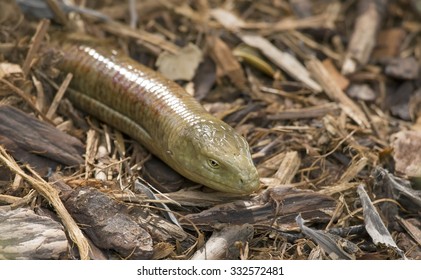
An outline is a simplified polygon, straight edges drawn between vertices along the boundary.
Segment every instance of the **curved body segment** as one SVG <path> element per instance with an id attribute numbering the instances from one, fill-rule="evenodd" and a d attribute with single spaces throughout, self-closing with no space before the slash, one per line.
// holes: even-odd
<path id="1" fill-rule="evenodd" d="M 259 177 L 252 161 L 246 140 L 227 124 L 207 113 L 198 102 L 176 83 L 165 78 L 158 73 L 125 56 L 120 55 L 113 51 L 109 52 L 82 45 L 66 45 L 62 47 L 63 57 L 59 67 L 62 71 L 74 73 L 71 87 L 78 91 L 69 92 L 70 100 L 79 108 L 122 131 L 136 140 L 178 172 L 191 180 L 219 191 L 242 194 L 251 193 L 259 187 Z"/>

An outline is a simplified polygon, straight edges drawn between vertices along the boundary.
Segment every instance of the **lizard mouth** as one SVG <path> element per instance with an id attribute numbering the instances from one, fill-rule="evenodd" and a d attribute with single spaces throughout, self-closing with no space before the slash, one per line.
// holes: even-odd
<path id="1" fill-rule="evenodd" d="M 215 180 L 209 177 L 207 177 L 199 173 L 190 173 L 189 176 L 194 181 L 204 185 L 215 190 L 228 193 L 239 194 L 249 194 L 257 190 L 260 186 L 260 182 L 258 176 L 251 176 L 247 174 L 247 176 L 243 176 L 234 183 L 230 183 L 228 179 L 224 181 L 225 180 Z M 257 169 L 256 172 L 257 175 Z"/>

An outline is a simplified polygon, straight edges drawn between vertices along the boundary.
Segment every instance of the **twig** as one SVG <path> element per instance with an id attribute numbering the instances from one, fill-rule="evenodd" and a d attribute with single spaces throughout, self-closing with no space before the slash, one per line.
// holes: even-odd
<path id="1" fill-rule="evenodd" d="M 55 20 L 61 24 L 63 25 L 67 25 L 68 23 L 68 21 L 65 13 L 62 8 L 57 2 L 56 0 L 47 0 L 45 1 L 52 12 L 53 12 L 54 16 L 54 20 Z"/>
<path id="2" fill-rule="evenodd" d="M 181 50 L 178 46 L 169 41 L 164 38 L 160 37 L 156 35 L 143 30 L 136 30 L 129 27 L 118 22 L 111 21 L 101 25 L 106 31 L 119 36 L 134 38 L 148 43 L 174 54 L 178 53 Z"/>
<path id="3" fill-rule="evenodd" d="M 56 111 L 60 102 L 64 95 L 73 76 L 71 73 L 68 73 L 66 77 L 62 83 L 55 96 L 46 115 L 48 119 L 51 119 L 54 114 Z"/>
<path id="4" fill-rule="evenodd" d="M 44 20 L 41 20 L 37 27 L 36 33 L 35 34 L 32 39 L 32 43 L 31 47 L 30 47 L 24 62 L 22 68 L 25 78 L 29 72 L 32 63 L 35 55 L 38 51 L 41 45 L 41 43 L 47 31 L 50 24 L 50 21 L 46 19 L 42 19 Z"/>
<path id="5" fill-rule="evenodd" d="M 296 109 L 285 110 L 281 112 L 277 113 L 273 115 L 269 115 L 266 117 L 270 120 L 281 120 L 304 119 L 311 119 L 315 118 L 322 117 L 330 113 L 333 114 L 338 111 L 339 108 L 336 103 L 331 102 L 319 105 L 304 108 Z"/>
<path id="6" fill-rule="evenodd" d="M 129 0 L 129 4 L 130 20 L 130 27 L 134 29 L 135 29 L 138 23 L 138 16 L 136 8 L 136 0 Z"/>
<path id="7" fill-rule="evenodd" d="M 6 85 L 15 93 L 23 99 L 36 113 L 42 117 L 42 119 L 52 124 L 52 123 L 48 117 L 42 112 L 40 111 L 31 99 L 32 98 L 25 93 L 25 92 L 18 88 L 8 81 L 4 79 L 1 78 L 0 81 L 1 82 Z"/>

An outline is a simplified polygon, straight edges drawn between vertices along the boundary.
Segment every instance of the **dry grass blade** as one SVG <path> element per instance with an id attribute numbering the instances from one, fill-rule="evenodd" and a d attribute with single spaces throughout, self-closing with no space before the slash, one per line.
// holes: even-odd
<path id="1" fill-rule="evenodd" d="M 3 209 L 7 209 L 11 210 L 19 208 L 25 205 L 29 205 L 33 199 L 35 199 L 37 195 L 37 193 L 35 190 L 31 190 L 28 194 L 21 198 L 17 198 L 10 196 L 4 195 L 0 195 L 0 202 L 3 202 L 10 203 L 10 205 L 4 206 L 0 206 L 0 210 Z"/>
<path id="2" fill-rule="evenodd" d="M 7 195 L 3 195 L 2 193 L 0 196 L 0 203 L 5 204 L 12 204 L 17 202 L 23 198 Z"/>
<path id="3" fill-rule="evenodd" d="M 16 174 L 23 178 L 39 193 L 52 205 L 60 217 L 69 234 L 70 238 L 76 243 L 79 249 L 80 257 L 85 260 L 90 258 L 88 256 L 90 248 L 88 242 L 83 235 L 80 229 L 77 225 L 64 206 L 62 202 L 59 197 L 58 192 L 45 181 L 35 172 L 29 167 L 26 168 L 31 172 L 34 177 L 29 176 L 24 172 L 10 155 L 8 155 L 4 148 L 0 146 L 0 161 L 11 170 Z"/>
<path id="4" fill-rule="evenodd" d="M 271 77 L 275 77 L 276 72 L 275 71 L 269 63 L 264 60 L 262 56 L 258 53 L 258 51 L 251 47 L 244 44 L 241 44 L 235 48 L 232 53 L 232 54 L 240 60 L 252 66 L 262 72 Z"/>
<path id="5" fill-rule="evenodd" d="M 318 193 L 328 195 L 332 195 L 338 193 L 344 192 L 350 189 L 355 188 L 357 187 L 357 183 L 343 183 L 332 186 L 326 186 L 321 189 Z"/>

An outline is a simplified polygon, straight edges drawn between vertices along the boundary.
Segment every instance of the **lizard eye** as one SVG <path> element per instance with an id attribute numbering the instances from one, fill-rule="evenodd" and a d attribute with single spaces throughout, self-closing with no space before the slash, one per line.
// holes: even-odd
<path id="1" fill-rule="evenodd" d="M 217 167 L 218 169 L 220 165 L 219 165 L 218 161 L 217 161 L 213 159 L 209 159 L 208 162 L 208 163 L 210 167 L 216 169 Z"/>

